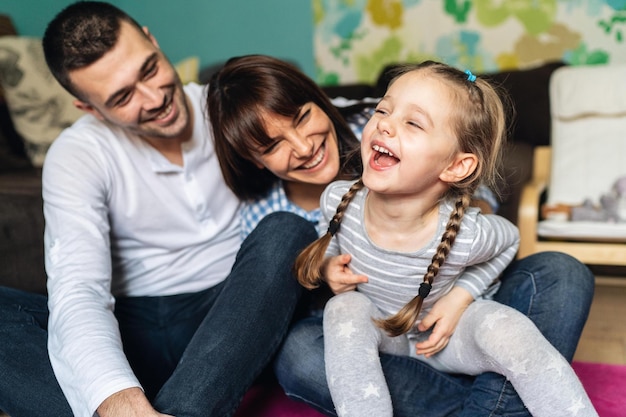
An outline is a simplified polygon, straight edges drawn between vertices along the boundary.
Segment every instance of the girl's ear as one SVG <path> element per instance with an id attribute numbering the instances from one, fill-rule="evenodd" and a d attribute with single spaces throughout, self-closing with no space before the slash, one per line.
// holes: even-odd
<path id="1" fill-rule="evenodd" d="M 476 169 L 478 165 L 478 160 L 475 154 L 469 153 L 458 153 L 452 161 L 440 175 L 439 177 L 441 181 L 448 183 L 456 183 L 470 176 Z"/>

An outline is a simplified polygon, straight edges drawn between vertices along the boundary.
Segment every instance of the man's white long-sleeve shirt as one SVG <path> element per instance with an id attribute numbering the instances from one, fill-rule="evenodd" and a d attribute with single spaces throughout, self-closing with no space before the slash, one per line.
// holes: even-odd
<path id="1" fill-rule="evenodd" d="M 203 111 L 205 96 L 203 86 L 191 84 L 184 88 L 191 102 L 194 125 L 192 139 L 182 144 L 184 167 L 174 165 L 145 141 L 88 114 L 60 135 L 47 154 L 43 174 L 44 213 L 46 222 L 45 251 L 50 313 L 48 347 L 55 374 L 76 416 L 91 417 L 102 401 L 115 392 L 139 385 L 123 353 L 117 322 L 113 314 L 114 296 L 156 296 L 195 292 L 215 285 L 227 278 L 240 245 L 239 201 L 225 185 L 214 150 L 211 131 Z"/>

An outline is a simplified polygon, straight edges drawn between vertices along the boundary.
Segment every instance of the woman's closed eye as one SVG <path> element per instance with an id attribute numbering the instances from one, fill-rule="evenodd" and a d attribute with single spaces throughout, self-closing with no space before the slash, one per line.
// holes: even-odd
<path id="1" fill-rule="evenodd" d="M 260 148 L 260 154 L 263 155 L 268 155 L 275 151 L 278 147 L 278 146 L 281 141 L 282 140 L 275 140 L 273 143 L 265 147 Z"/>
<path id="2" fill-rule="evenodd" d="M 311 109 L 309 106 L 309 108 L 299 115 L 299 116 L 296 121 L 295 125 L 296 127 L 307 121 L 310 117 L 311 113 Z"/>

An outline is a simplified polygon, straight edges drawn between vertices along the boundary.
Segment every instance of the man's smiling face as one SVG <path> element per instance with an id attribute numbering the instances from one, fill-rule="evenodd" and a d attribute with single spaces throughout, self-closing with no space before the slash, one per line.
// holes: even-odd
<path id="1" fill-rule="evenodd" d="M 162 53 L 153 37 L 146 31 L 142 32 L 127 22 L 122 22 L 116 46 L 91 65 L 70 72 L 70 80 L 85 101 L 78 100 L 75 105 L 100 119 L 108 121 L 142 137 L 154 140 L 171 138 L 180 140 L 189 127 L 190 121 L 189 111 L 180 80 L 172 66 Z"/>

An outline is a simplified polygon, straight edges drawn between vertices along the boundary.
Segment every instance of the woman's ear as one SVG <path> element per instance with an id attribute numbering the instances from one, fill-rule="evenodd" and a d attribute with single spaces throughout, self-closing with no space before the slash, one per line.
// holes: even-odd
<path id="1" fill-rule="evenodd" d="M 478 160 L 475 154 L 469 153 L 458 153 L 452 161 L 440 175 L 439 177 L 443 182 L 450 183 L 456 183 L 470 176 L 476 169 L 478 165 Z"/>

